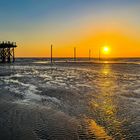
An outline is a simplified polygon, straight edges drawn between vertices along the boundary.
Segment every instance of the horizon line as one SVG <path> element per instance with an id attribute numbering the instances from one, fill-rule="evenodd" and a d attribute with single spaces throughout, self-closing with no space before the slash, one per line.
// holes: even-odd
<path id="1" fill-rule="evenodd" d="M 109 58 L 105 57 L 100 58 L 103 59 L 111 59 L 114 58 L 112 59 L 117 58 L 140 58 L 140 55 L 139 57 L 137 56 L 135 57 L 107 57 Z M 38 56 L 40 57 L 36 56 L 26 57 L 27 56 L 23 57 L 24 56 L 20 57 L 15 57 L 18 58 L 45 58 L 50 59 L 50 57 L 43 57 L 45 56 L 42 57 Z M 55 58 L 62 58 L 60 59 L 65 58 L 74 59 L 74 57 L 52 57 Z M 99 57 L 90 57 L 90 59 L 99 59 Z M 89 57 L 75 57 L 78 59 L 82 58 L 86 58 L 89 59 Z"/>

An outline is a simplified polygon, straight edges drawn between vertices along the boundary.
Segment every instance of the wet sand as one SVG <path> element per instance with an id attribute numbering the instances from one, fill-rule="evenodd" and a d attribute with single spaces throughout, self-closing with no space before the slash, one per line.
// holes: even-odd
<path id="1" fill-rule="evenodd" d="M 123 139 L 130 140 L 135 140 L 140 139 L 140 69 L 140 65 L 132 64 L 105 64 L 77 63 L 56 63 L 52 65 L 49 64 L 25 62 L 26 63 L 20 63 L 0 65 L 0 139 L 9 140 L 81 140 L 100 139 L 113 140 L 111 139 L 119 140 Z"/>

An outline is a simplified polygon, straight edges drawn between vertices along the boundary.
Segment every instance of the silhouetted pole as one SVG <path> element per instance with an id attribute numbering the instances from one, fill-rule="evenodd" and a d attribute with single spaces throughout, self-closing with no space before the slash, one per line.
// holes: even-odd
<path id="1" fill-rule="evenodd" d="M 91 59 L 91 50 L 89 48 L 89 62 Z"/>
<path id="2" fill-rule="evenodd" d="M 101 51 L 99 46 L 99 62 L 101 59 Z"/>
<path id="3" fill-rule="evenodd" d="M 76 47 L 74 47 L 74 61 L 76 61 Z"/>
<path id="4" fill-rule="evenodd" d="M 9 48 L 7 48 L 7 56 L 8 54 L 7 58 L 7 62 L 10 63 L 11 61 L 11 49 Z"/>
<path id="5" fill-rule="evenodd" d="M 13 62 L 15 62 L 15 58 L 14 47 L 13 50 Z"/>
<path id="6" fill-rule="evenodd" d="M 52 53 L 53 49 L 52 51 L 53 47 L 51 44 L 51 64 L 53 61 L 53 55 L 52 57 L 53 54 Z"/>

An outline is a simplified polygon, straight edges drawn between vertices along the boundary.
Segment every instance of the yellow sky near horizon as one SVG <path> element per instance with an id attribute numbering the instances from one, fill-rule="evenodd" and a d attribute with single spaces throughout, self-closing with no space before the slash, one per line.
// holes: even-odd
<path id="1" fill-rule="evenodd" d="M 65 31 L 60 34 L 55 34 L 54 37 L 54 42 L 51 42 L 49 37 L 48 42 L 45 38 L 45 32 L 39 39 L 37 36 L 31 40 L 36 40 L 35 42 L 30 40 L 21 44 L 19 43 L 16 52 L 17 57 L 50 57 L 50 47 L 52 43 L 53 45 L 53 56 L 56 57 L 73 57 L 73 48 L 76 47 L 77 49 L 77 57 L 88 57 L 89 50 L 90 48 L 92 53 L 92 57 L 98 57 L 99 53 L 99 48 L 101 48 L 105 46 L 109 46 L 110 52 L 111 53 L 105 54 L 101 51 L 101 57 L 140 57 L 140 41 L 138 35 L 137 37 L 135 33 L 133 33 L 131 28 L 116 27 L 111 25 L 105 26 L 106 27 L 100 25 L 93 28 L 87 27 L 83 28 L 80 33 L 75 33 L 72 37 L 72 31 L 68 30 L 65 34 Z M 53 33 L 51 37 L 53 38 Z M 47 39 L 47 34 L 46 37 Z"/>

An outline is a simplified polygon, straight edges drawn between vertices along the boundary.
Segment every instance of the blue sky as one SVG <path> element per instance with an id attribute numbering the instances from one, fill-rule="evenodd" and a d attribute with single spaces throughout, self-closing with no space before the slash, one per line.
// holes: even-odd
<path id="1" fill-rule="evenodd" d="M 3 30 L 11 30 L 15 29 L 20 30 L 25 28 L 28 27 L 30 28 L 31 26 L 43 24 L 43 22 L 46 22 L 46 24 L 54 24 L 54 22 L 62 24 L 69 20 L 72 22 L 74 22 L 71 20 L 75 20 L 85 18 L 89 16 L 93 15 L 92 18 L 97 18 L 100 16 L 104 17 L 107 15 L 113 14 L 114 12 L 118 11 L 119 14 L 116 16 L 119 16 L 123 18 L 130 15 L 130 18 L 138 18 L 139 20 L 139 11 L 134 9 L 135 7 L 140 6 L 140 1 L 138 0 L 0 0 L 0 18 L 1 20 L 0 25 L 0 29 Z M 120 14 L 119 11 L 123 11 Z"/>
<path id="2" fill-rule="evenodd" d="M 74 13 L 78 12 L 80 13 L 89 9 L 95 8 L 96 9 L 101 11 L 99 12 L 103 12 L 107 10 L 106 8 L 116 7 L 118 10 L 122 7 L 126 8 L 127 7 L 136 6 L 140 4 L 140 1 L 138 0 L 0 0 L 0 18 L 2 19 L 2 23 L 7 24 L 7 22 L 11 22 L 16 23 L 20 22 L 20 21 L 24 23 L 29 22 L 42 20 L 45 18 L 49 20 L 49 18 L 53 17 L 55 18 L 62 15 L 64 16 L 64 18 L 71 15 L 74 15 Z"/>

